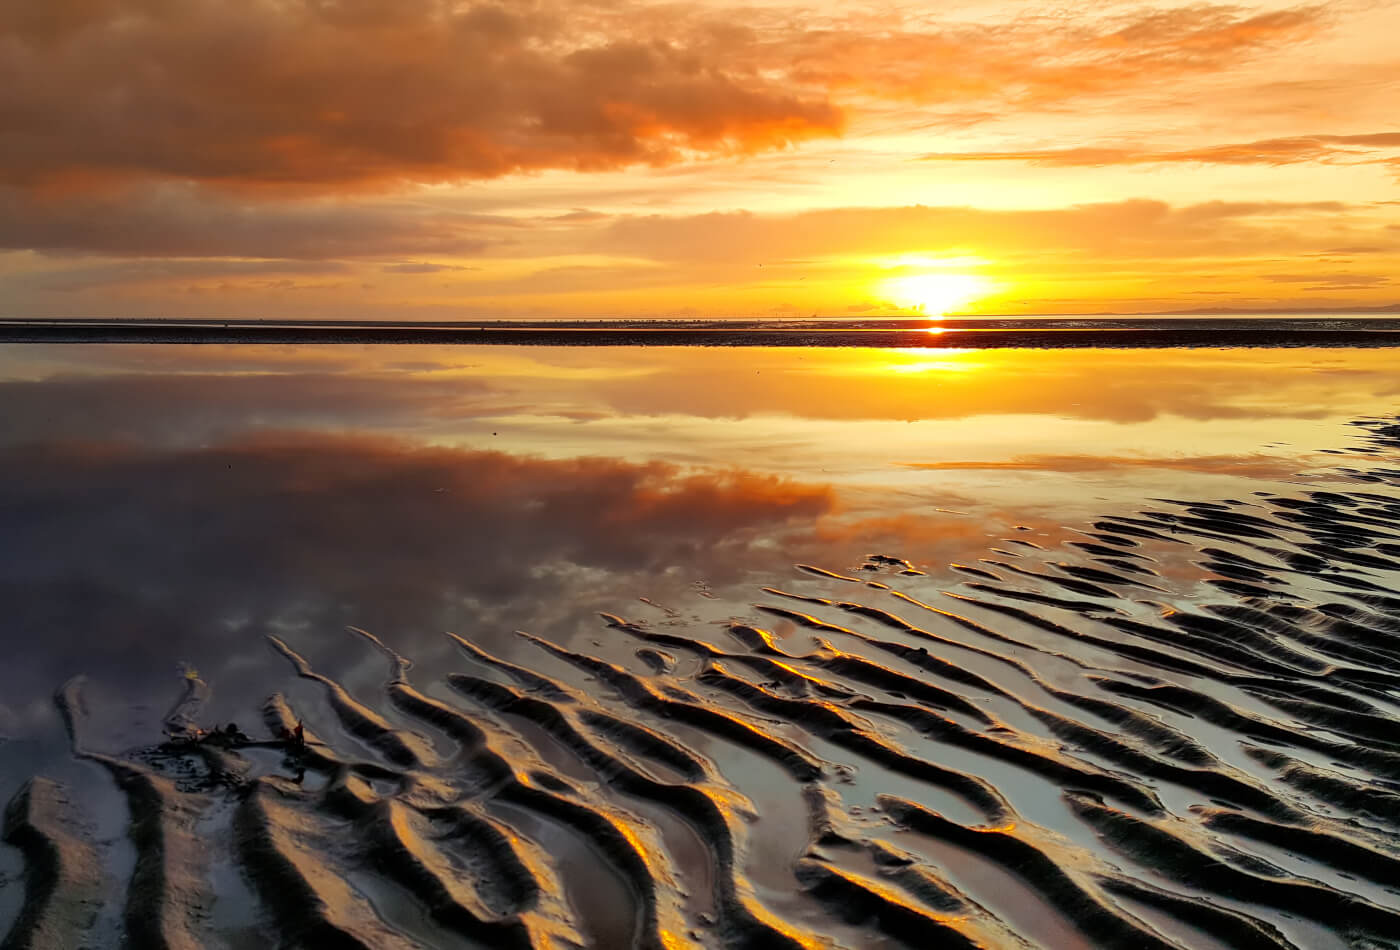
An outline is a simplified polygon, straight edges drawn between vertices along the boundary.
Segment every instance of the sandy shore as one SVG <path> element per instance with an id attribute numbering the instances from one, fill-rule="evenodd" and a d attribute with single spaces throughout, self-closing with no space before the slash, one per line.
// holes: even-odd
<path id="1" fill-rule="evenodd" d="M 1353 488 L 1271 493 L 1242 478 L 1234 499 L 1154 499 L 1141 511 L 1107 511 L 1058 551 L 1016 537 L 951 570 L 964 581 L 930 593 L 898 552 L 876 554 L 857 571 L 797 564 L 826 594 L 785 593 L 780 579 L 755 592 L 757 613 L 773 623 L 703 628 L 602 615 L 597 639 L 631 644 L 628 664 L 603 659 L 588 646 L 522 633 L 508 656 L 483 649 L 468 630 L 449 634 L 461 671 L 422 682 L 388 635 L 349 627 L 342 646 L 383 664 L 375 697 L 321 673 L 291 633 L 268 642 L 287 675 L 253 719 L 231 728 L 204 720 L 209 687 L 193 673 L 183 680 L 151 746 L 127 751 L 96 748 L 84 677 L 56 693 L 76 755 L 103 771 L 126 802 L 134 863 L 122 870 L 82 816 L 73 789 L 38 775 L 8 804 L 4 838 L 23 852 L 25 904 L 3 948 L 99 945 L 334 947 L 975 947 L 1308 948 L 1393 945 L 1400 933 L 1400 422 L 1362 419 L 1335 473 Z M 1185 607 L 1164 562 L 1188 554 L 1217 598 Z M 229 927 L 230 881 L 246 886 L 247 920 Z M 1152 620 L 1122 607 L 1161 602 Z"/>

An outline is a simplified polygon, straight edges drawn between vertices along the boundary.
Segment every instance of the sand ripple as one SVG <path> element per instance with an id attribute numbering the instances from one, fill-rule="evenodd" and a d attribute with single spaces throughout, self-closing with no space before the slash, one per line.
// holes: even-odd
<path id="1" fill-rule="evenodd" d="M 61 784 L 36 776 L 8 805 L 4 835 L 26 858 L 26 905 L 3 948 L 81 946 L 101 907 L 119 901 L 127 946 L 174 948 L 226 945 L 210 918 L 220 867 L 241 873 L 260 908 L 250 926 L 297 947 L 1005 947 L 1264 948 L 1392 945 L 1400 939 L 1400 473 L 1384 464 L 1400 451 L 1400 423 L 1361 419 L 1354 458 L 1334 474 L 1365 489 L 1250 494 L 1248 501 L 1155 499 L 1146 511 L 1106 513 L 1057 550 L 1012 540 L 978 565 L 949 565 L 962 578 L 952 590 L 895 588 L 924 576 L 895 555 L 872 555 L 862 575 L 797 564 L 806 585 L 826 584 L 825 596 L 764 587 L 755 609 L 776 626 L 655 627 L 607 614 L 598 636 L 633 645 L 635 658 L 522 632 L 508 656 L 488 651 L 467 632 L 450 634 L 461 669 L 420 683 L 388 632 L 348 628 L 343 648 L 378 654 L 386 669 L 378 697 L 355 696 L 300 652 L 292 636 L 269 643 L 287 661 L 288 686 L 265 702 L 260 736 L 203 733 L 198 723 L 208 688 L 191 673 L 165 721 L 169 742 L 121 756 L 92 748 L 82 679 L 58 691 L 76 754 L 104 768 L 126 800 L 135 866 L 118 882 Z"/>

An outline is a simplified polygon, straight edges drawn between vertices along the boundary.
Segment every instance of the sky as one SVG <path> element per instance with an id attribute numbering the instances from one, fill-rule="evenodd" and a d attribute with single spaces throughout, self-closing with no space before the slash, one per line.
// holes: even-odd
<path id="1" fill-rule="evenodd" d="M 1127 312 L 1229 308 L 1365 308 L 1400 303 L 1400 1 L 1342 0 L 1309 4 L 942 2 L 519 0 L 507 4 L 409 0 L 0 0 L 0 317 L 177 317 L 431 320 L 570 317 L 826 317 Z"/>

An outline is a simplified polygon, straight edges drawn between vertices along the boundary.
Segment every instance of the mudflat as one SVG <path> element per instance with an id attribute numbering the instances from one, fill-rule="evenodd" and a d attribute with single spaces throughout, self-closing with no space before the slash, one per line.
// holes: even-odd
<path id="1" fill-rule="evenodd" d="M 0 588 L 6 592 L 0 791 L 7 800 L 0 879 L 3 946 L 326 947 L 1350 947 L 1400 942 L 1400 385 L 1390 353 L 1368 350 L 885 351 L 390 347 L 52 347 L 0 350 L 7 423 L 0 433 Z"/>

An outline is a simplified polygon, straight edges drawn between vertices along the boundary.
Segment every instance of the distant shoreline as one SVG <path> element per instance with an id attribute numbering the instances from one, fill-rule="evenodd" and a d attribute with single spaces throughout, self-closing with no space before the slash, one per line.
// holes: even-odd
<path id="1" fill-rule="evenodd" d="M 1400 319 L 1372 318 L 1283 318 L 1066 318 L 819 321 L 623 321 L 398 323 L 347 321 L 100 320 L 96 319 L 28 320 L 0 319 L 0 343 L 169 343 L 444 344 L 583 346 L 779 346 L 915 348 L 1238 347 L 1385 347 L 1400 346 Z"/>

